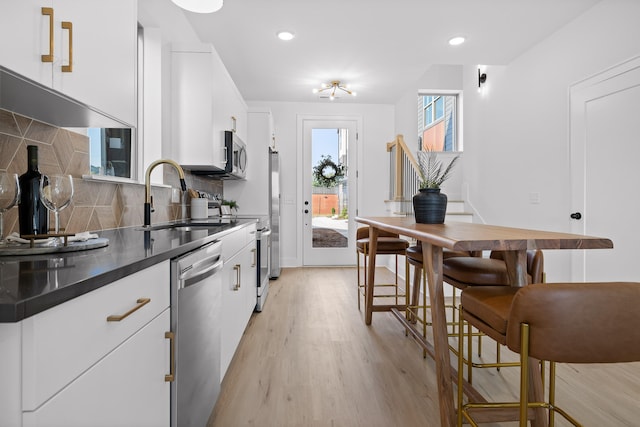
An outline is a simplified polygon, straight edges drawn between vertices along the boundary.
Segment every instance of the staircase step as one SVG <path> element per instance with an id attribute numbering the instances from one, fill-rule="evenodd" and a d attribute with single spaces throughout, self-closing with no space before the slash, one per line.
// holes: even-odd
<path id="1" fill-rule="evenodd" d="M 461 222 L 472 223 L 473 221 L 473 214 L 464 212 L 450 212 L 448 210 L 445 216 L 445 223 L 448 222 Z"/>
<path id="2" fill-rule="evenodd" d="M 456 213 L 464 213 L 464 209 L 465 205 L 464 206 L 464 201 L 454 200 L 452 201 L 448 201 L 447 206 L 447 212 Z"/>
<path id="3" fill-rule="evenodd" d="M 469 212 L 465 211 L 465 203 L 461 200 L 449 200 L 447 206 L 447 216 L 456 221 L 472 222 L 473 214 Z M 402 216 L 413 215 L 411 208 L 411 200 L 399 201 L 394 201 L 386 200 L 384 203 L 391 204 L 390 209 L 392 216 Z M 461 217 L 457 219 L 453 217 Z"/>

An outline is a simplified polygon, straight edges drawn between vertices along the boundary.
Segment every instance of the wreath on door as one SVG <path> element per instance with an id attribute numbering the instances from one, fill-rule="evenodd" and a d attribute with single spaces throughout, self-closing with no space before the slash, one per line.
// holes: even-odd
<path id="1" fill-rule="evenodd" d="M 313 169 L 314 179 L 318 186 L 330 188 L 336 186 L 344 176 L 345 169 L 343 165 L 337 164 L 333 161 L 330 155 L 322 155 L 320 161 Z"/>

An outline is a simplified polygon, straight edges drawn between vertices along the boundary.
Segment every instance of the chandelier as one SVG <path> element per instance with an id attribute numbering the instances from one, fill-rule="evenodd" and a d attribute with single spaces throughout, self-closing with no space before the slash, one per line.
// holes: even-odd
<path id="1" fill-rule="evenodd" d="M 347 94 L 352 96 L 356 96 L 356 92 L 352 91 L 348 87 L 344 85 L 338 80 L 335 80 L 330 83 L 326 83 L 322 84 L 321 88 L 313 89 L 313 93 L 316 93 L 328 95 L 329 99 L 333 100 L 337 97 L 343 92 Z"/>

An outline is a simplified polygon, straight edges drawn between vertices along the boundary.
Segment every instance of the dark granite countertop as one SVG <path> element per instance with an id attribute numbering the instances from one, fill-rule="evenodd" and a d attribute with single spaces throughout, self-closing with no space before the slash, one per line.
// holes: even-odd
<path id="1" fill-rule="evenodd" d="M 0 323 L 16 322 L 115 281 L 130 274 L 185 253 L 214 240 L 235 228 L 244 226 L 256 220 L 238 218 L 237 222 L 216 225 L 206 228 L 194 228 L 190 231 L 172 229 L 141 231 L 140 227 L 130 227 L 97 232 L 98 236 L 110 239 L 108 246 L 89 250 L 56 254 L 16 256 L 0 256 Z"/>

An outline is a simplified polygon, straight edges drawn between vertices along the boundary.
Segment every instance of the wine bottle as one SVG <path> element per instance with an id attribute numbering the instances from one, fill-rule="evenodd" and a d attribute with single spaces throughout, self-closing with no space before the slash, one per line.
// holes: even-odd
<path id="1" fill-rule="evenodd" d="M 34 145 L 27 145 L 28 159 L 28 170 L 18 178 L 21 190 L 19 209 L 19 226 L 21 235 L 43 235 L 48 233 L 49 223 L 49 212 L 40 200 L 40 195 L 39 190 L 41 175 L 38 169 L 38 147 Z"/>

